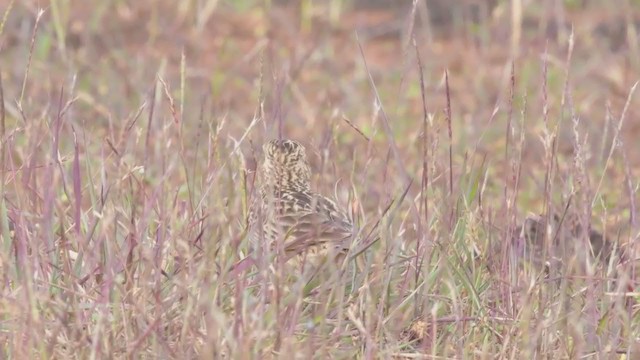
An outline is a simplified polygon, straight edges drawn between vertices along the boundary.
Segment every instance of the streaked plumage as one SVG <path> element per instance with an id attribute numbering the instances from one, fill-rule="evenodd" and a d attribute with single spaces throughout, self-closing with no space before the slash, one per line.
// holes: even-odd
<path id="1" fill-rule="evenodd" d="M 353 224 L 345 213 L 337 207 L 334 202 L 310 189 L 310 181 L 311 173 L 304 146 L 294 140 L 272 140 L 264 145 L 264 162 L 260 170 L 260 193 L 252 205 L 249 219 L 250 241 L 256 246 L 260 244 L 266 245 L 275 252 L 278 241 L 283 241 L 283 247 L 286 260 L 310 252 L 309 255 L 326 254 L 326 249 L 333 249 L 336 255 L 345 253 L 349 246 L 354 230 Z"/>
<path id="2" fill-rule="evenodd" d="M 560 260 L 568 257 L 563 255 L 563 251 L 567 251 L 567 255 L 577 254 L 581 257 L 586 253 L 578 251 L 582 243 L 583 229 L 578 217 L 574 214 L 568 214 L 564 218 L 554 213 L 551 220 L 551 224 L 548 228 L 547 222 L 545 217 L 534 215 L 527 216 L 522 225 L 517 228 L 514 237 L 515 244 L 519 246 L 518 253 L 539 263 L 546 243 L 546 237 L 549 233 L 550 248 L 547 248 L 549 256 L 555 255 L 555 260 Z M 593 256 L 606 263 L 609 259 L 613 250 L 613 244 L 604 238 L 602 234 L 592 229 L 588 231 L 588 237 L 591 249 L 586 249 L 590 252 L 593 251 Z"/>

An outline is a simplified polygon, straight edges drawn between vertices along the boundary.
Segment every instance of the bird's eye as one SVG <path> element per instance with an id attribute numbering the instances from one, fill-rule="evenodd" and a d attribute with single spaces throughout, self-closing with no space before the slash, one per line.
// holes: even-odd
<path id="1" fill-rule="evenodd" d="M 283 141 L 283 146 L 286 151 L 291 153 L 292 152 L 293 152 L 296 147 L 294 142 L 289 141 L 285 141 L 284 143 Z"/>

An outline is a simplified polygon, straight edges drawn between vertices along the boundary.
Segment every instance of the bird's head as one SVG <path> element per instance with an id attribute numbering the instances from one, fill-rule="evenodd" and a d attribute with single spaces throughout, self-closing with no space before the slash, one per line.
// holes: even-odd
<path id="1" fill-rule="evenodd" d="M 522 227 L 522 234 L 519 235 L 523 236 L 529 242 L 535 244 L 539 244 L 544 243 L 547 229 L 546 228 L 546 221 L 542 216 L 530 214 L 524 220 Z"/>
<path id="2" fill-rule="evenodd" d="M 311 174 L 307 160 L 305 147 L 297 141 L 286 139 L 281 140 L 273 139 L 266 143 L 263 148 L 265 156 L 264 169 L 266 179 L 271 185 L 276 186 L 288 187 L 300 190 L 308 189 Z"/>

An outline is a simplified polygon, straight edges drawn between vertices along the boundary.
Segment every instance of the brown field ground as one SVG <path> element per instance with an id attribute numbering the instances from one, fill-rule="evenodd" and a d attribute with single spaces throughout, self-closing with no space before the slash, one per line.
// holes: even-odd
<path id="1" fill-rule="evenodd" d="M 521 0 L 413 1 L 101 0 L 2 1 L 0 5 L 0 116 L 2 191 L 0 206 L 0 358 L 161 358 L 319 358 L 533 359 L 640 358 L 640 317 L 636 244 L 639 240 L 640 118 L 640 3 L 636 0 Z M 314 188 L 337 199 L 363 231 L 356 245 L 366 246 L 358 266 L 346 264 L 350 272 L 328 271 L 313 279 L 264 267 L 230 270 L 249 250 L 245 227 L 264 141 L 278 136 L 301 140 L 311 158 Z M 509 256 L 516 227 L 528 213 L 545 214 L 565 210 L 578 213 L 626 256 L 580 266 L 570 257 L 554 275 Z M 568 246 L 588 248 L 588 240 L 576 237 Z"/>

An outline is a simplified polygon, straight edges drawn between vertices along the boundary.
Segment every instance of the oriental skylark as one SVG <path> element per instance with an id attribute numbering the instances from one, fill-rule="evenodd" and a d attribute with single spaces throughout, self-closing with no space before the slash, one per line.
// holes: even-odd
<path id="1" fill-rule="evenodd" d="M 253 247 L 267 249 L 284 257 L 285 262 L 293 258 L 318 265 L 318 260 L 324 260 L 328 255 L 341 260 L 348 250 L 355 231 L 353 223 L 346 214 L 330 199 L 311 190 L 310 185 L 311 171 L 307 159 L 305 147 L 297 141 L 284 139 L 282 140 L 271 140 L 264 145 L 264 161 L 260 169 L 260 193 L 252 204 L 249 219 L 249 237 Z"/>
<path id="2" fill-rule="evenodd" d="M 550 238 L 550 251 L 560 258 L 554 259 L 560 261 L 574 255 L 578 255 L 581 259 L 585 255 L 592 254 L 594 258 L 599 259 L 603 263 L 607 263 L 612 255 L 614 244 L 603 236 L 604 235 L 594 229 L 584 230 L 576 214 L 570 213 L 563 217 L 556 214 L 553 215 L 550 222 L 551 226 L 546 226 L 547 222 L 545 218 L 541 216 L 531 215 L 526 217 L 522 225 L 518 227 L 514 235 L 514 239 L 523 249 L 535 262 L 540 262 L 546 242 L 547 231 Z M 590 248 L 584 249 L 581 240 L 584 235 L 588 238 Z M 580 250 L 587 250 L 586 252 Z"/>

